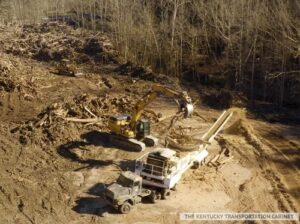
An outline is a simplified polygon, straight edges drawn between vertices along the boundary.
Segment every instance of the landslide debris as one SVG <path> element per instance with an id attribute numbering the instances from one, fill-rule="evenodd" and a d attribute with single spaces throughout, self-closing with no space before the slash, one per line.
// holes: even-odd
<path id="1" fill-rule="evenodd" d="M 113 115 L 126 114 L 130 114 L 135 102 L 130 96 L 120 94 L 116 97 L 108 94 L 101 96 L 95 96 L 87 94 L 82 94 L 60 103 L 55 103 L 45 108 L 35 119 L 27 121 L 21 125 L 11 130 L 11 132 L 17 135 L 21 144 L 32 144 L 47 145 L 60 142 L 66 140 L 71 140 L 84 129 L 88 129 L 91 126 L 96 126 L 98 130 L 108 131 L 107 126 L 108 118 Z M 148 111 L 144 111 L 143 116 L 154 121 L 152 122 L 157 122 L 156 114 Z"/>
<path id="2" fill-rule="evenodd" d="M 122 64 L 115 69 L 115 72 L 119 73 L 121 75 L 126 75 L 134 78 L 138 78 L 143 80 L 155 82 L 178 88 L 178 80 L 175 78 L 165 75 L 161 74 L 157 74 L 155 73 L 148 67 L 141 66 L 137 64 L 130 61 L 126 62 L 127 63 Z"/>
<path id="3" fill-rule="evenodd" d="M 0 92 L 4 92 L 8 93 L 15 92 L 23 93 L 23 94 L 27 99 L 31 97 L 36 94 L 36 93 L 35 89 L 36 85 L 28 76 L 24 76 L 20 77 L 20 73 L 24 72 L 24 65 L 17 59 L 9 55 L 0 53 L 0 59 L 1 57 L 0 64 Z"/>
<path id="4" fill-rule="evenodd" d="M 79 28 L 76 29 L 61 23 L 52 22 L 50 23 L 46 23 L 34 25 L 28 25 L 13 27 L 7 27 L 6 37 L 0 38 L 0 42 L 4 51 L 4 52 L 18 56 L 23 56 L 35 59 L 39 61 L 60 61 L 63 59 L 68 59 L 79 64 L 86 63 L 91 63 L 95 62 L 100 63 L 118 63 L 118 55 L 108 37 L 101 33 L 97 33 Z M 12 39 L 8 42 L 6 41 L 7 37 Z"/>
<path id="5" fill-rule="evenodd" d="M 128 113 L 132 105 L 132 100 L 125 95 L 119 95 L 119 97 L 113 97 L 109 95 L 99 96 L 100 97 L 84 94 L 74 97 L 61 103 L 55 103 L 47 107 L 34 119 L 26 122 L 11 131 L 13 133 L 18 134 L 20 143 L 25 144 L 31 143 L 40 144 L 48 144 L 66 139 L 72 138 L 72 135 L 76 133 L 87 125 L 96 125 L 105 130 L 108 117 L 112 114 Z M 80 122 L 82 120 L 88 122 Z M 77 123 L 72 123 L 73 120 Z"/>

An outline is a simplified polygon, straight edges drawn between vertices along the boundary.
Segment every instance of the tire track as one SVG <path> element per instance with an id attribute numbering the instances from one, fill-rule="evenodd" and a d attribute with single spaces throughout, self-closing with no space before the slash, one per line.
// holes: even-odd
<path id="1" fill-rule="evenodd" d="M 250 124 L 245 122 L 241 126 L 242 132 L 247 142 L 255 148 L 260 154 L 261 158 L 257 158 L 262 164 L 264 168 L 264 172 L 263 173 L 265 177 L 269 180 L 273 188 L 273 193 L 278 202 L 279 208 L 284 211 L 292 211 L 296 212 L 297 210 L 295 204 L 297 204 L 297 200 L 293 200 L 293 199 L 288 192 L 294 185 L 295 178 L 292 178 L 292 180 L 286 180 L 286 171 L 287 173 L 291 172 L 293 177 L 297 176 L 286 166 L 283 170 L 274 160 L 274 158 L 282 157 L 282 154 L 274 154 L 274 149 L 269 146 L 268 144 L 264 144 L 264 139 L 258 135 Z"/>
<path id="2" fill-rule="evenodd" d="M 287 161 L 284 157 L 266 143 L 264 139 L 254 130 L 252 125 L 246 121 L 240 122 L 240 124 L 236 133 L 240 133 L 243 137 L 247 143 L 255 149 L 253 152 L 257 162 L 262 171 L 261 172 L 262 176 L 269 182 L 273 190 L 271 192 L 278 203 L 278 207 L 281 211 L 292 212 L 297 212 L 297 198 L 293 197 L 290 193 L 290 189 L 295 186 L 299 184 L 297 180 L 295 184 L 295 177 L 300 175 L 294 173 L 295 169 L 298 171 L 297 166 L 292 169 L 288 167 L 282 167 L 278 164 L 274 158 L 278 159 L 282 158 Z M 235 146 L 234 142 L 229 145 L 241 154 L 243 158 L 248 156 L 242 150 Z M 293 175 L 288 177 L 289 182 L 286 179 L 286 173 L 290 173 Z M 269 143 L 273 146 L 275 144 Z"/>

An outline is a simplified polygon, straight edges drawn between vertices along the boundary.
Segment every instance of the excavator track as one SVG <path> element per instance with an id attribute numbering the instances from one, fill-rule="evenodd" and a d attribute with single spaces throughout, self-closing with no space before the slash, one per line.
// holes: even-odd
<path id="1" fill-rule="evenodd" d="M 135 139 L 129 138 L 124 138 L 124 137 L 113 134 L 110 134 L 109 139 L 110 144 L 119 148 L 126 149 L 126 150 L 139 152 L 144 151 L 146 147 L 145 143 L 142 142 Z"/>

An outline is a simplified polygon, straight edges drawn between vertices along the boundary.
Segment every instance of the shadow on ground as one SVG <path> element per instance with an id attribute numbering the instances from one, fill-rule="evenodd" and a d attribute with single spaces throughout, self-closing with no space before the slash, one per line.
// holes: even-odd
<path id="1" fill-rule="evenodd" d="M 102 196 L 105 190 L 106 185 L 102 183 L 98 183 L 93 186 L 87 192 L 90 196 L 80 198 L 76 200 L 76 204 L 73 208 L 74 211 L 80 214 L 86 214 L 104 216 L 104 214 L 108 213 L 113 214 L 117 214 L 118 212 L 110 206 Z"/>
<path id="2" fill-rule="evenodd" d="M 84 197 L 77 200 L 76 199 L 76 204 L 73 208 L 74 211 L 80 214 L 86 214 L 103 216 L 106 213 L 110 213 L 114 214 L 118 212 L 114 210 L 114 209 L 110 207 L 104 199 L 100 197 Z"/>
<path id="3" fill-rule="evenodd" d="M 108 139 L 107 133 L 104 133 L 96 131 L 92 131 L 82 135 L 80 140 L 73 141 L 60 145 L 57 149 L 58 154 L 67 159 L 84 164 L 85 164 L 89 167 L 102 166 L 110 165 L 114 162 L 111 160 L 103 160 L 87 159 L 85 160 L 79 157 L 73 150 L 77 148 L 93 145 L 96 146 L 106 146 L 107 142 L 107 137 Z"/>
<path id="4" fill-rule="evenodd" d="M 295 109 L 282 107 L 278 107 L 278 106 L 274 104 L 257 101 L 256 100 L 255 105 L 251 106 L 248 107 L 248 109 L 252 114 L 253 118 L 256 119 L 266 121 L 270 123 L 277 123 L 294 126 L 295 125 L 299 126 L 300 124 L 300 119 L 299 114 L 300 110 L 299 109 Z"/>
<path id="5" fill-rule="evenodd" d="M 79 140 L 71 141 L 61 145 L 57 148 L 57 151 L 59 155 L 67 159 L 86 165 L 83 168 L 99 167 L 114 164 L 118 165 L 122 170 L 126 170 L 131 169 L 134 167 L 134 163 L 131 161 L 125 161 L 117 162 L 113 160 L 83 159 L 76 154 L 74 150 L 79 148 L 83 148 L 87 146 L 94 146 L 99 147 L 99 151 L 100 150 L 104 147 L 111 147 L 109 144 L 109 133 L 96 131 L 92 131 L 85 133 L 80 136 L 82 138 Z M 122 149 L 120 150 L 124 150 L 128 151 L 126 149 Z"/>

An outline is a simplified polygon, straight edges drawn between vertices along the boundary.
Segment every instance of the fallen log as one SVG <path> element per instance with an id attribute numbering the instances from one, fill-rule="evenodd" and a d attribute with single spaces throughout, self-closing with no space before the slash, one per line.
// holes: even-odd
<path id="1" fill-rule="evenodd" d="M 95 118 L 97 118 L 97 116 L 93 113 L 85 106 L 84 105 L 84 109 L 91 115 Z"/>
<path id="2" fill-rule="evenodd" d="M 45 121 L 48 117 L 48 114 L 45 114 L 42 119 L 37 122 L 36 121 L 35 127 L 39 127 L 43 125 Z"/>
<path id="3" fill-rule="evenodd" d="M 222 160 L 224 161 L 220 161 L 218 162 L 222 165 L 226 163 L 234 158 L 234 156 L 230 156 L 229 158 Z"/>
<path id="4" fill-rule="evenodd" d="M 86 119 L 74 118 L 64 118 L 65 120 L 73 122 L 86 123 L 98 123 L 98 122 L 103 120 L 100 118 L 90 118 Z"/>

